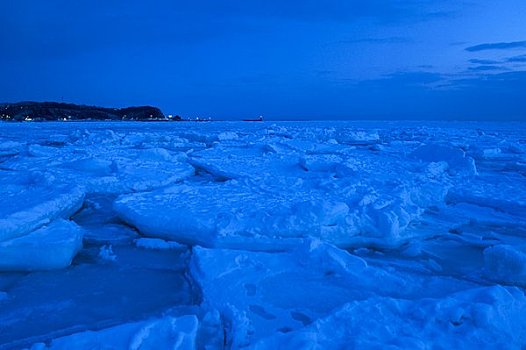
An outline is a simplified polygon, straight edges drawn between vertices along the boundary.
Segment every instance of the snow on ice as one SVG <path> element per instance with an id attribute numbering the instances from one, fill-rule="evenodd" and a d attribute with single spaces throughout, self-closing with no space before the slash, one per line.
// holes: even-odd
<path id="1" fill-rule="evenodd" d="M 38 229 L 26 235 L 8 240 L 0 241 L 0 270 L 5 271 L 34 270 L 60 269 L 69 266 L 73 258 L 82 247 L 82 229 L 72 221 L 56 220 L 49 225 Z"/>
<path id="2" fill-rule="evenodd" d="M 0 349 L 70 349 L 93 348 L 124 349 L 243 349 L 440 348 L 521 349 L 526 347 L 526 235 L 526 124 L 416 123 L 389 122 L 169 123 L 82 123 L 0 124 Z"/>
<path id="3" fill-rule="evenodd" d="M 179 318 L 167 317 L 150 321 L 145 321 L 125 324 L 106 329 L 98 332 L 88 331 L 54 339 L 49 347 L 42 343 L 33 345 L 31 350 L 59 350 L 82 349 L 129 349 L 134 350 L 138 349 L 145 350 L 172 349 L 188 350 L 195 349 L 198 321 L 196 317 L 192 315 L 188 315 Z"/>

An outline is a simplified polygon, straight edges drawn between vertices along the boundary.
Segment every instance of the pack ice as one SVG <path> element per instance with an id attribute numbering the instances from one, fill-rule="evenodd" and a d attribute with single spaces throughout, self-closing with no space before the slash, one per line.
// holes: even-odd
<path id="1" fill-rule="evenodd" d="M 526 124 L 490 123 L 335 122 L 219 123 L 80 123 L 0 124 L 0 349 L 262 349 L 473 349 L 522 349 L 526 347 Z"/>
<path id="2" fill-rule="evenodd" d="M 63 220 L 76 212 L 82 205 L 84 198 L 84 193 L 79 187 L 54 186 L 52 180 L 43 173 L 10 171 L 0 174 L 0 180 L 3 185 L 0 191 L 0 270 L 14 271 L 19 270 L 33 270 L 61 268 L 69 265 L 72 259 L 82 246 L 82 231 L 75 223 Z"/>

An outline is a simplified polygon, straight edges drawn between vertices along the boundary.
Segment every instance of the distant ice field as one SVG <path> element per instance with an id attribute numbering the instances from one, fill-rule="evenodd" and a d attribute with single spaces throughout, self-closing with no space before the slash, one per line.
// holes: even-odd
<path id="1" fill-rule="evenodd" d="M 0 123 L 0 349 L 332 349 L 353 348 L 428 349 L 433 348 L 524 349 L 526 343 L 526 123 L 313 121 L 303 122 L 93 122 Z"/>

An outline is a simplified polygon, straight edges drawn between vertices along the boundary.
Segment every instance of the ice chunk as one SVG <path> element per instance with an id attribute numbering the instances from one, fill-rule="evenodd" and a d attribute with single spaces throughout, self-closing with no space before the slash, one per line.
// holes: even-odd
<path id="1" fill-rule="evenodd" d="M 164 153 L 165 149 L 153 149 L 137 153 L 137 159 L 132 159 L 125 157 L 115 157 L 110 160 L 85 158 L 61 164 L 60 168 L 52 170 L 61 181 L 82 185 L 88 193 L 121 193 L 151 190 L 178 182 L 194 174 L 194 168 L 179 157 Z M 164 161 L 165 157 L 171 161 Z"/>
<path id="2" fill-rule="evenodd" d="M 308 235 L 330 237 L 330 233 L 341 231 L 339 236 L 343 236 L 347 230 L 346 217 L 349 207 L 343 202 L 327 200 L 322 198 L 310 199 L 302 197 L 293 201 L 287 194 L 256 190 L 251 186 L 231 182 L 224 184 L 200 184 L 175 186 L 162 191 L 121 196 L 115 203 L 114 207 L 120 218 L 134 226 L 144 235 L 177 241 L 186 244 L 197 244 L 210 247 L 215 246 L 227 246 L 231 239 L 235 245 L 243 241 L 236 238 L 247 237 L 247 246 L 250 246 L 250 238 L 275 238 L 275 239 L 304 237 Z"/>
<path id="3" fill-rule="evenodd" d="M 518 149 L 514 147 L 510 148 L 506 147 L 507 142 L 503 140 L 498 143 L 493 141 L 489 143 L 479 142 L 475 143 L 469 148 L 470 154 L 472 154 L 475 159 L 483 164 L 489 165 L 492 161 L 496 161 L 510 159 L 517 159 L 517 153 Z"/>
<path id="4" fill-rule="evenodd" d="M 104 245 L 100 247 L 100 248 L 98 257 L 103 261 L 111 262 L 115 262 L 117 259 L 117 257 L 113 251 L 112 245 Z"/>
<path id="5" fill-rule="evenodd" d="M 482 150 L 481 155 L 484 159 L 485 158 L 497 157 L 501 155 L 502 151 L 500 148 L 489 148 L 491 149 L 486 149 Z"/>
<path id="6" fill-rule="evenodd" d="M 84 173 L 89 176 L 106 176 L 112 174 L 112 162 L 108 160 L 93 158 L 84 158 L 62 164 L 64 167 L 76 170 Z"/>
<path id="7" fill-rule="evenodd" d="M 523 293 L 517 289 L 507 289 L 497 286 L 469 290 L 454 294 L 444 299 L 432 299 L 402 300 L 390 298 L 375 297 L 362 301 L 357 301 L 347 304 L 331 315 L 321 319 L 298 331 L 287 333 L 278 333 L 253 345 L 254 349 L 302 348 L 331 349 L 353 348 L 362 349 L 382 348 L 397 349 L 428 349 L 432 348 L 473 349 L 522 348 L 526 343 L 526 320 L 523 315 L 526 310 L 526 299 Z"/>
<path id="8" fill-rule="evenodd" d="M 227 131 L 219 133 L 218 138 L 219 141 L 223 141 L 236 140 L 240 137 L 239 136 L 237 133 L 230 131 Z"/>
<path id="9" fill-rule="evenodd" d="M 74 186 L 33 185 L 29 183 L 19 183 L 14 187 L 6 186 L 0 190 L 0 242 L 9 239 L 24 235 L 43 225 L 47 224 L 56 218 L 66 218 L 70 216 L 80 209 L 84 200 L 84 192 L 81 188 Z"/>
<path id="10" fill-rule="evenodd" d="M 526 246 L 522 247 L 515 247 L 508 245 L 501 244 L 484 249 L 484 260 L 485 274 L 489 279 L 508 284 L 517 284 L 522 286 L 526 286 Z"/>
<path id="11" fill-rule="evenodd" d="M 281 140 L 278 142 L 273 142 L 268 145 L 269 149 L 273 149 L 276 153 L 285 154 L 295 152 L 310 154 L 340 154 L 355 148 L 352 146 L 338 144 L 334 139 L 332 142 L 322 143 L 317 140 L 316 141 L 294 138 L 293 139 Z"/>
<path id="12" fill-rule="evenodd" d="M 335 136 L 336 140 L 341 143 L 355 145 L 366 145 L 373 144 L 379 142 L 380 138 L 378 132 L 375 130 L 362 130 L 344 129 Z"/>
<path id="13" fill-rule="evenodd" d="M 118 172 L 119 183 L 124 187 L 123 192 L 136 191 L 145 191 L 169 185 L 180 181 L 193 175 L 195 171 L 193 167 L 189 164 L 184 162 L 169 163 L 165 162 L 135 162 L 131 161 L 127 163 L 119 164 L 117 172 Z"/>
<path id="14" fill-rule="evenodd" d="M 87 193 L 118 193 L 150 190 L 178 182 L 194 174 L 194 169 L 186 160 L 186 154 L 169 150 L 163 147 L 156 147 L 165 143 L 142 144 L 140 149 L 121 144 L 121 140 L 118 136 L 117 139 L 87 145 L 80 141 L 59 148 L 36 145 L 32 145 L 30 151 L 33 150 L 32 157 L 19 157 L 15 159 L 9 160 L 9 167 L 18 170 L 46 169 L 46 172 L 55 177 L 54 185 L 64 184 L 68 185 L 73 183 L 84 188 Z M 143 135 L 145 142 L 150 138 Z"/>
<path id="15" fill-rule="evenodd" d="M 140 248 L 155 250 L 185 249 L 187 247 L 176 242 L 170 241 L 166 241 L 161 239 L 153 238 L 140 238 L 135 241 L 136 246 Z"/>
<path id="16" fill-rule="evenodd" d="M 514 143 L 508 143 L 506 148 L 507 150 L 507 152 L 515 154 L 522 154 L 526 153 L 526 145 L 516 142 Z"/>
<path id="17" fill-rule="evenodd" d="M 212 221 L 206 219 L 212 214 L 202 209 L 203 217 L 196 218 L 187 208 L 188 203 L 180 202 L 179 196 L 169 194 L 165 194 L 161 193 L 143 193 L 121 196 L 114 204 L 114 209 L 121 219 L 138 229 L 143 235 L 171 240 L 175 240 L 181 243 L 198 244 L 211 245 L 215 238 L 215 234 Z M 188 192 L 193 190 L 188 187 Z"/>
<path id="18" fill-rule="evenodd" d="M 463 183 L 450 189 L 447 196 L 448 203 L 468 203 L 477 205 L 483 207 L 489 207 L 497 210 L 515 215 L 519 218 L 523 218 L 526 214 L 526 184 L 522 175 L 514 176 L 510 174 L 506 176 L 501 176 L 498 174 L 483 174 L 467 183 Z"/>
<path id="19" fill-rule="evenodd" d="M 453 175 L 459 174 L 476 175 L 477 171 L 474 159 L 466 155 L 462 149 L 448 145 L 432 144 L 428 144 L 420 147 L 411 154 L 411 157 L 426 162 L 447 162 L 449 166 L 449 172 Z"/>
<path id="20" fill-rule="evenodd" d="M 425 170 L 427 175 L 431 178 L 438 179 L 440 179 L 443 174 L 446 173 L 447 169 L 449 168 L 449 164 L 447 162 L 443 161 L 438 161 L 440 162 L 432 162 L 427 165 L 426 170 Z"/>
<path id="21" fill-rule="evenodd" d="M 77 130 L 69 136 L 69 141 L 75 144 L 89 146 L 97 145 L 118 144 L 125 136 L 121 133 L 116 132 L 110 129 L 100 130 L 91 130 L 85 129 L 83 130 Z"/>
<path id="22" fill-rule="evenodd" d="M 28 146 L 28 153 L 30 156 L 37 157 L 44 157 L 48 158 L 56 156 L 59 152 L 59 151 L 56 147 L 46 146 L 35 144 L 33 144 Z"/>
<path id="23" fill-rule="evenodd" d="M 193 248 L 190 269 L 193 278 L 201 288 L 205 305 L 218 310 L 227 321 L 227 344 L 234 348 L 245 346 L 252 344 L 259 339 L 281 332 L 288 332 L 300 329 L 319 318 L 327 315 L 340 306 L 352 300 L 362 300 L 380 295 L 403 298 L 413 298 L 423 295 L 438 297 L 467 286 L 460 286 L 457 280 L 452 281 L 439 277 L 423 279 L 368 265 L 364 260 L 343 250 L 316 240 L 306 240 L 294 249 L 283 253 L 254 252 L 220 249 Z"/>
<path id="24" fill-rule="evenodd" d="M 350 176 L 356 175 L 355 168 L 348 166 L 345 161 L 341 156 L 333 154 L 327 155 L 306 155 L 300 158 L 299 163 L 302 168 L 306 171 L 318 172 L 339 177 Z"/>
<path id="25" fill-rule="evenodd" d="M 443 201 L 446 189 L 428 184 L 407 188 L 403 186 L 385 187 L 382 194 L 375 194 L 371 188 L 364 188 L 359 191 L 354 185 L 336 187 L 330 183 L 305 181 L 292 178 L 275 178 L 265 181 L 230 181 L 222 183 L 195 183 L 175 186 L 154 192 L 120 196 L 113 207 L 121 219 L 138 229 L 143 235 L 176 241 L 180 243 L 193 245 L 197 244 L 209 247 L 234 247 L 248 249 L 264 250 L 275 244 L 274 250 L 283 249 L 289 244 L 288 240 L 314 236 L 342 247 L 371 244 L 377 246 L 395 247 L 415 236 L 416 232 L 406 235 L 406 228 L 423 214 L 425 208 Z M 262 249 L 255 248 L 260 241 Z M 332 190 L 332 195 L 328 197 L 327 192 Z"/>
<path id="26" fill-rule="evenodd" d="M 264 145 L 247 145 L 244 147 L 227 147 L 219 145 L 212 148 L 192 153 L 189 162 L 198 170 L 203 170 L 219 178 L 230 179 L 237 179 L 246 177 L 251 178 L 264 178 L 287 175 L 294 176 L 301 170 L 298 164 L 298 157 L 293 154 L 279 154 L 272 152 Z"/>
<path id="27" fill-rule="evenodd" d="M 13 141 L 4 141 L 0 139 L 0 157 L 7 157 L 14 156 L 20 153 L 24 146 L 22 143 Z"/>
<path id="28" fill-rule="evenodd" d="M 417 224 L 427 208 L 442 205 L 448 189 L 439 183 L 428 182 L 423 184 L 390 186 L 384 185 L 378 193 L 374 188 L 367 188 L 360 190 L 358 198 L 361 198 L 358 203 L 354 202 L 349 203 L 351 210 L 346 222 L 350 225 L 346 236 L 338 236 L 337 240 L 330 241 L 342 247 L 349 247 L 360 245 L 395 248 L 411 239 L 428 237 L 432 232 L 408 230 L 412 225 Z"/>
<path id="29" fill-rule="evenodd" d="M 228 319 L 230 325 L 227 336 L 228 341 L 233 348 L 250 344 L 253 340 L 272 334 L 280 329 L 296 329 L 339 306 L 356 291 L 340 276 L 346 269 L 355 270 L 358 275 L 367 266 L 360 258 L 354 257 L 342 251 L 338 253 L 333 252 L 334 258 L 326 251 L 327 247 L 321 247 L 322 251 L 316 252 L 314 246 L 312 252 L 316 258 L 310 257 L 310 244 L 303 244 L 297 253 L 257 253 L 232 250 L 193 248 L 191 268 L 192 275 L 200 286 L 207 305 L 216 309 Z"/>
<path id="30" fill-rule="evenodd" d="M 142 150 L 138 153 L 138 157 L 141 161 L 158 162 L 162 162 L 177 163 L 182 161 L 186 161 L 187 157 L 185 153 L 179 152 L 175 154 L 164 148 L 156 147 L 154 148 L 150 148 Z"/>
<path id="31" fill-rule="evenodd" d="M 82 247 L 82 231 L 80 227 L 71 221 L 57 220 L 52 223 L 26 235 L 1 242 L 0 243 L 0 270 L 5 271 L 28 271 L 58 269 L 66 267 L 70 264 L 73 258 Z"/>
<path id="32" fill-rule="evenodd" d="M 179 134 L 179 136 L 191 142 L 195 142 L 202 143 L 207 145 L 211 145 L 214 142 L 218 140 L 218 137 L 212 133 L 208 133 L 192 131 L 190 130 L 191 131 L 186 131 Z"/>
<path id="33" fill-rule="evenodd" d="M 198 320 L 196 316 L 192 315 L 177 317 L 177 318 L 169 316 L 159 319 L 125 324 L 97 331 L 86 331 L 55 339 L 51 343 L 47 348 L 44 344 L 37 344 L 33 345 L 32 350 L 60 350 L 83 349 L 115 349 L 146 350 L 172 349 L 183 350 L 194 350 L 196 347 L 196 342 L 198 327 Z"/>

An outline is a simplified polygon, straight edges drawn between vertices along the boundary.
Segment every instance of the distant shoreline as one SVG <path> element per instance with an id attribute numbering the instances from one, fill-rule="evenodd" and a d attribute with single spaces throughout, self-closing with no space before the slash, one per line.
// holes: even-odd
<path id="1" fill-rule="evenodd" d="M 7 122 L 26 122 L 71 121 L 178 121 L 182 118 L 167 118 L 159 108 L 151 106 L 137 106 L 121 108 L 111 108 L 95 106 L 80 105 L 68 103 L 50 102 L 38 102 L 26 101 L 28 102 L 6 103 L 0 104 L 0 120 Z"/>

